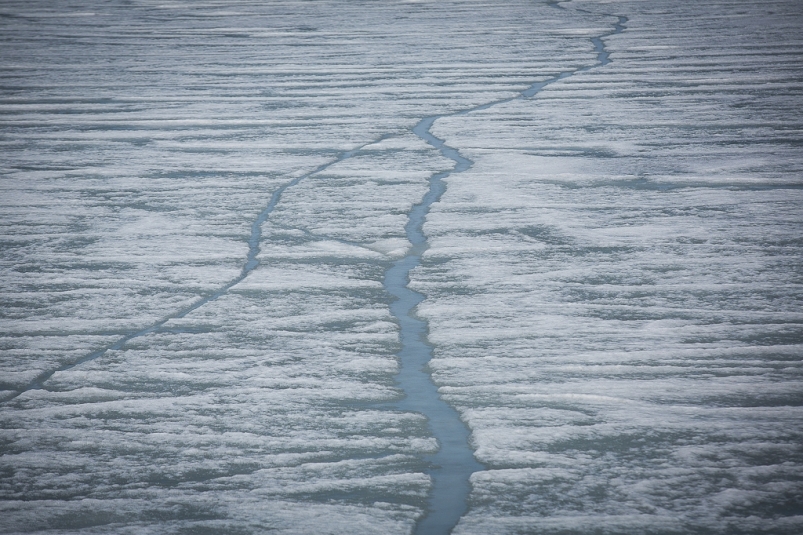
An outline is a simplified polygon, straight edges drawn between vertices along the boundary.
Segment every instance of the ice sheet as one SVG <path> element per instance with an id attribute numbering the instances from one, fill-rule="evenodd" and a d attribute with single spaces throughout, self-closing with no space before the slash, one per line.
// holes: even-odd
<path id="1" fill-rule="evenodd" d="M 88 2 L 77 9 L 65 3 L 5 2 L 0 10 L 0 101 L 2 341 L 0 372 L 0 526 L 3 533 L 410 533 L 426 510 L 431 484 L 425 459 L 439 447 L 423 415 L 399 407 L 399 329 L 381 281 L 390 266 L 411 250 L 404 226 L 432 176 L 455 165 L 410 131 L 421 119 L 477 109 L 434 121 L 430 131 L 475 164 L 447 178 L 447 191 L 426 219 L 427 250 L 409 285 L 426 297 L 415 313 L 427 323 L 433 379 L 470 428 L 476 457 L 488 470 L 473 474 L 469 509 L 454 533 L 798 533 L 801 529 L 801 194 L 800 120 L 801 12 L 796 2 L 454 2 Z M 247 263 L 252 226 L 274 196 L 278 200 L 261 226 L 254 264 Z M 564 72 L 531 99 L 509 99 Z M 602 40 L 611 63 L 598 67 L 594 37 Z M 626 31 L 609 37 L 618 16 L 627 16 Z"/>

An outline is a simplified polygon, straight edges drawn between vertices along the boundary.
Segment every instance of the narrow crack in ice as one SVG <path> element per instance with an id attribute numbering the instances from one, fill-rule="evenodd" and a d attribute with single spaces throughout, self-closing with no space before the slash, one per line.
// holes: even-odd
<path id="1" fill-rule="evenodd" d="M 320 165 L 314 169 L 289 181 L 275 190 L 266 206 L 258 215 L 251 225 L 251 231 L 248 241 L 249 250 L 243 267 L 239 275 L 212 293 L 200 298 L 190 305 L 140 330 L 127 334 L 113 343 L 91 353 L 71 363 L 66 364 L 54 369 L 42 372 L 36 378 L 23 388 L 6 397 L 2 402 L 11 401 L 25 392 L 43 388 L 44 383 L 56 373 L 72 369 L 84 363 L 98 359 L 108 352 L 122 349 L 127 342 L 154 332 L 171 320 L 181 318 L 226 294 L 230 289 L 244 280 L 259 264 L 257 257 L 260 251 L 259 245 L 262 234 L 262 226 L 266 221 L 281 199 L 282 194 L 288 189 L 298 184 L 303 180 L 319 173 L 338 163 L 355 156 L 365 147 L 378 143 L 388 138 L 388 133 L 350 150 L 341 152 L 337 157 L 330 161 Z"/>
<path id="2" fill-rule="evenodd" d="M 500 104 L 532 97 L 548 85 L 577 73 L 605 65 L 611 62 L 602 39 L 624 31 L 627 17 L 619 16 L 613 30 L 590 39 L 597 53 L 598 64 L 562 72 L 544 81 L 535 83 L 516 96 L 487 103 L 447 114 L 430 116 L 423 119 L 412 129 L 413 133 L 439 151 L 445 157 L 456 162 L 452 170 L 435 173 L 429 178 L 430 188 L 420 202 L 411 208 L 405 228 L 411 247 L 404 258 L 397 261 L 387 270 L 383 283 L 387 291 L 397 299 L 390 305 L 391 313 L 399 320 L 402 349 L 398 354 L 401 361 L 401 368 L 396 380 L 407 397 L 394 406 L 399 409 L 420 412 L 428 418 L 433 435 L 439 442 L 439 452 L 426 457 L 432 467 L 430 471 L 433 483 L 426 512 L 415 527 L 415 535 L 449 534 L 467 510 L 471 474 L 486 468 L 475 459 L 469 443 L 470 431 L 454 409 L 439 397 L 438 389 L 425 367 L 432 357 L 433 346 L 426 340 L 428 323 L 416 317 L 413 310 L 426 297 L 408 288 L 411 270 L 418 266 L 429 244 L 422 228 L 432 204 L 439 201 L 446 190 L 444 178 L 467 170 L 475 163 L 431 133 L 432 126 L 440 118 L 458 116 L 487 109 Z"/>

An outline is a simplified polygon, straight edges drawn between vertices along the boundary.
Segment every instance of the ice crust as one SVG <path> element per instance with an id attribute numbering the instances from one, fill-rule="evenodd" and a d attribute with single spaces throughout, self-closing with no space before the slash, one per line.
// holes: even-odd
<path id="1" fill-rule="evenodd" d="M 0 112 L 1 331 L 0 404 L 0 533 L 410 533 L 425 510 L 430 481 L 422 456 L 438 448 L 423 415 L 387 408 L 403 395 L 395 383 L 399 330 L 381 281 L 390 264 L 407 253 L 406 213 L 427 192 L 429 176 L 454 165 L 409 131 L 420 120 L 514 97 L 533 83 L 573 71 L 534 96 L 436 120 L 431 132 L 475 162 L 470 170 L 447 177 L 447 191 L 427 219 L 428 248 L 410 286 L 427 297 L 416 313 L 428 322 L 433 380 L 472 430 L 472 448 L 489 470 L 473 474 L 469 510 L 454 533 L 798 533 L 803 529 L 801 229 L 801 10 L 795 1 L 694 3 L 667 1 L 541 2 L 293 2 L 86 2 L 81 4 L 5 1 L 0 9 Z M 263 224 L 257 268 L 223 295 L 181 317 L 177 313 L 236 279 L 244 269 L 252 223 L 276 190 L 298 177 Z M 92 360 L 55 373 L 40 388 L 24 390 L 34 380 L 164 319 L 164 325 Z M 610 32 L 619 15 L 628 17 L 626 32 L 603 38 L 612 63 L 596 68 L 593 38 Z M 359 147 L 359 151 L 311 176 L 310 172 Z"/>

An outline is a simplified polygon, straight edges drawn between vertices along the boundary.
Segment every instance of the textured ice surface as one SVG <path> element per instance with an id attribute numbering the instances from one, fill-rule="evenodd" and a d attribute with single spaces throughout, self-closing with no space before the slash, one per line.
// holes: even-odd
<path id="1" fill-rule="evenodd" d="M 564 6 L 628 16 L 627 31 L 606 40 L 612 63 L 552 83 L 533 100 L 509 102 L 484 111 L 438 121 L 432 131 L 477 163 L 469 171 L 448 178 L 448 189 L 424 226 L 431 242 L 422 267 L 413 273 L 412 287 L 428 296 L 418 313 L 428 321 L 435 355 L 430 367 L 445 399 L 455 405 L 472 428 L 477 457 L 490 469 L 474 475 L 471 508 L 456 533 L 798 533 L 803 527 L 802 368 L 803 340 L 801 218 L 803 211 L 799 113 L 803 51 L 800 5 L 788 2 L 740 3 L 613 2 L 602 5 L 571 3 Z"/>
<path id="2" fill-rule="evenodd" d="M 534 96 L 435 121 L 431 131 L 476 164 L 448 178 L 448 190 L 427 219 L 428 249 L 410 284 L 427 297 L 417 314 L 429 323 L 433 378 L 470 427 L 477 458 L 489 469 L 473 475 L 470 508 L 455 533 L 799 533 L 803 528 L 801 265 L 801 7 L 795 2 L 563 2 L 556 7 L 534 2 L 82 2 L 6 2 L 0 6 L 0 195 L 2 314 L 0 437 L 0 531 L 78 533 L 409 533 L 424 511 L 430 482 L 422 456 L 438 448 L 422 415 L 386 408 L 402 395 L 395 383 L 399 332 L 381 281 L 390 264 L 407 252 L 406 214 L 428 189 L 427 178 L 454 165 L 409 131 L 419 120 L 511 98 L 533 83 L 597 64 L 592 38 L 611 32 L 618 16 L 628 16 L 627 31 L 604 39 L 612 63 L 569 75 Z M 302 178 L 285 190 L 262 228 L 258 267 L 226 293 L 185 315 L 179 313 L 241 276 L 253 223 L 278 189 Z M 159 327 L 74 368 L 69 365 L 157 322 Z M 25 390 L 37 377 L 51 373 L 40 389 Z"/>

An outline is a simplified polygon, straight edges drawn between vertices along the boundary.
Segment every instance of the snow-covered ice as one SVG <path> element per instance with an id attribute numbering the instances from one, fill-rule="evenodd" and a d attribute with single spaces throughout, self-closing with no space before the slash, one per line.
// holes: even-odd
<path id="1" fill-rule="evenodd" d="M 466 511 L 453 533 L 800 533 L 803 529 L 803 250 L 803 119 L 803 8 L 793 0 L 699 2 L 618 0 L 554 2 L 465 0 L 362 2 L 343 1 L 55 2 L 6 1 L 0 8 L 0 206 L 2 314 L 0 318 L 0 533 L 411 533 L 428 511 L 437 434 L 398 381 L 401 324 L 386 278 L 396 262 L 420 256 L 408 286 L 425 297 L 409 319 L 425 322 L 433 385 L 466 424 L 477 465 Z M 437 174 L 452 171 L 456 162 L 413 128 L 430 116 L 429 132 L 472 162 L 469 169 L 444 176 L 445 191 L 426 216 L 424 246 L 411 247 L 408 220 Z"/>

